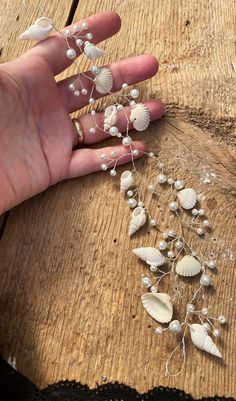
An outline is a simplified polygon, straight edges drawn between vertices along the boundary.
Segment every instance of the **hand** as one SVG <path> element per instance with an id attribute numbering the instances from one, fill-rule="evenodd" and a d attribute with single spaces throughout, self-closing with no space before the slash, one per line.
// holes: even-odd
<path id="1" fill-rule="evenodd" d="M 119 156 L 130 151 L 121 145 L 110 148 L 93 149 L 89 148 L 73 149 L 77 142 L 77 136 L 74 124 L 71 121 L 70 113 L 83 107 L 88 103 L 89 96 L 81 96 L 77 98 L 68 90 L 68 84 L 73 81 L 72 77 L 56 82 L 54 77 L 68 67 L 72 62 L 65 57 L 66 46 L 65 39 L 59 34 L 55 34 L 39 43 L 22 56 L 15 60 L 0 66 L 0 186 L 1 190 L 0 205 L 0 214 L 6 210 L 62 180 L 69 178 L 82 176 L 100 170 L 101 166 L 100 154 L 115 150 Z M 123 82 L 131 84 L 147 79 L 156 74 L 158 67 L 156 59 L 149 54 L 113 63 L 109 67 L 113 76 L 114 82 L 113 91 L 119 90 Z M 120 18 L 116 13 L 106 12 L 88 18 L 89 29 L 93 34 L 97 43 L 116 33 L 120 27 Z M 84 143 L 88 145 L 102 141 L 107 136 L 100 131 L 91 136 L 88 131 L 93 124 L 91 115 L 87 114 L 79 118 L 84 134 Z M 161 101 L 154 100 L 147 103 L 151 116 L 151 120 L 156 120 L 164 114 L 164 107 Z M 119 131 L 125 130 L 125 121 L 119 120 Z M 135 148 L 143 149 L 142 142 L 135 142 Z M 130 155 L 121 159 L 122 164 L 130 161 Z M 97 113 L 97 119 L 102 121 L 102 114 Z M 97 98 L 101 96 L 97 93 Z"/>

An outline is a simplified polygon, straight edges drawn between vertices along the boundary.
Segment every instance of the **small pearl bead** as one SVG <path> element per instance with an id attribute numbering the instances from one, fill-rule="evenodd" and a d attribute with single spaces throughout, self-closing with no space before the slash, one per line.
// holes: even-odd
<path id="1" fill-rule="evenodd" d="M 123 83 L 122 85 L 122 89 L 127 89 L 128 88 L 128 84 L 127 83 Z"/>
<path id="2" fill-rule="evenodd" d="M 163 174 L 159 174 L 157 178 L 158 182 L 158 183 L 163 184 L 167 181 L 167 179 L 165 175 Z"/>
<path id="3" fill-rule="evenodd" d="M 192 211 L 192 215 L 195 216 L 197 216 L 199 212 L 198 209 L 193 209 Z"/>
<path id="4" fill-rule="evenodd" d="M 147 155 L 151 158 L 154 157 L 154 153 L 152 152 L 151 152 Z"/>
<path id="5" fill-rule="evenodd" d="M 183 247 L 183 243 L 182 242 L 178 240 L 178 241 L 175 242 L 175 247 L 177 250 L 181 250 Z"/>
<path id="6" fill-rule="evenodd" d="M 138 89 L 132 89 L 130 92 L 130 96 L 134 99 L 138 98 L 139 94 L 139 93 Z"/>
<path id="7" fill-rule="evenodd" d="M 133 191 L 129 190 L 127 192 L 127 196 L 130 197 L 132 197 L 134 195 Z"/>
<path id="8" fill-rule="evenodd" d="M 118 132 L 118 128 L 115 126 L 113 126 L 109 128 L 109 134 L 112 136 L 116 136 Z"/>
<path id="9" fill-rule="evenodd" d="M 162 335 L 163 333 L 163 329 L 161 327 L 157 327 L 155 330 L 155 333 L 158 335 Z"/>
<path id="10" fill-rule="evenodd" d="M 117 137 L 120 138 L 122 137 L 122 134 L 119 132 L 118 131 Z"/>
<path id="11" fill-rule="evenodd" d="M 139 208 L 140 207 L 144 207 L 144 202 L 140 201 L 138 203 Z"/>
<path id="12" fill-rule="evenodd" d="M 142 277 L 141 282 L 143 287 L 148 288 L 152 286 L 152 283 L 150 278 L 148 277 Z"/>
<path id="13" fill-rule="evenodd" d="M 102 160 L 106 160 L 106 153 L 105 155 L 104 153 L 100 155 L 100 159 Z"/>
<path id="14" fill-rule="evenodd" d="M 174 333 L 180 333 L 181 331 L 181 326 L 179 321 L 177 320 L 172 320 L 174 321 L 170 322 L 169 326 L 169 330 Z"/>
<path id="15" fill-rule="evenodd" d="M 155 219 L 151 219 L 150 222 L 151 226 L 153 226 L 153 227 L 157 225 L 157 220 Z"/>
<path id="16" fill-rule="evenodd" d="M 203 274 L 200 279 L 200 283 L 205 286 L 208 286 L 212 284 L 212 280 L 211 277 L 205 274 Z"/>
<path id="17" fill-rule="evenodd" d="M 115 177 L 117 173 L 115 169 L 111 169 L 110 171 L 110 175 L 114 177 L 114 175 Z"/>
<path id="18" fill-rule="evenodd" d="M 201 310 L 201 313 L 205 316 L 209 315 L 208 314 L 208 308 L 207 307 L 203 307 Z"/>
<path id="19" fill-rule="evenodd" d="M 169 233 L 166 231 L 162 233 L 162 237 L 165 239 L 167 239 L 169 237 Z"/>
<path id="20" fill-rule="evenodd" d="M 169 178 L 167 181 L 167 182 L 169 185 L 173 185 L 175 181 L 173 180 L 175 179 Z"/>
<path id="21" fill-rule="evenodd" d="M 204 230 L 205 229 L 199 228 L 198 227 L 196 231 L 199 236 L 203 235 L 205 233 Z"/>
<path id="22" fill-rule="evenodd" d="M 69 48 L 66 52 L 66 57 L 69 59 L 75 59 L 76 57 L 76 52 L 73 48 Z"/>
<path id="23" fill-rule="evenodd" d="M 82 39 L 78 38 L 78 40 L 77 38 L 75 42 L 77 47 L 81 47 L 83 44 L 84 43 Z"/>
<path id="24" fill-rule="evenodd" d="M 91 134 L 95 134 L 95 130 L 96 131 L 94 127 L 91 127 L 89 130 L 90 135 Z"/>
<path id="25" fill-rule="evenodd" d="M 131 154 L 132 152 L 132 155 L 137 156 L 140 154 L 139 150 L 137 149 L 133 149 L 135 150 L 132 150 Z"/>
<path id="26" fill-rule="evenodd" d="M 130 102 L 130 105 L 133 110 L 136 106 L 136 102 L 134 100 Z"/>
<path id="27" fill-rule="evenodd" d="M 203 223 L 204 227 L 208 228 L 210 225 L 208 220 L 204 220 Z"/>
<path id="28" fill-rule="evenodd" d="M 201 216 L 205 215 L 205 213 L 204 209 L 199 209 L 199 215 Z"/>
<path id="29" fill-rule="evenodd" d="M 72 36 L 72 32 L 68 29 L 66 29 L 65 32 L 65 36 L 67 37 L 71 37 Z"/>
<path id="30" fill-rule="evenodd" d="M 210 328 L 211 328 L 209 323 L 203 323 L 203 326 L 207 332 L 208 330 L 209 332 Z"/>
<path id="31" fill-rule="evenodd" d="M 151 184 L 147 186 L 147 189 L 149 193 L 153 193 L 155 189 L 153 185 L 152 186 Z"/>
<path id="32" fill-rule="evenodd" d="M 117 152 L 115 151 L 111 151 L 111 157 L 114 158 L 117 156 Z"/>
<path id="33" fill-rule="evenodd" d="M 169 230 L 168 232 L 168 236 L 171 237 L 175 237 L 176 235 L 175 231 L 173 230 Z"/>
<path id="34" fill-rule="evenodd" d="M 90 98 L 89 100 L 89 104 L 94 104 L 95 103 L 95 99 L 94 98 Z"/>
<path id="35" fill-rule="evenodd" d="M 95 75 L 99 73 L 100 71 L 100 69 L 97 65 L 93 65 L 91 69 L 92 73 L 96 74 Z"/>
<path id="36" fill-rule="evenodd" d="M 207 262 L 207 266 L 211 269 L 212 269 L 216 268 L 216 264 L 214 260 L 211 260 Z"/>
<path id="37" fill-rule="evenodd" d="M 87 95 L 88 92 L 86 88 L 83 88 L 81 91 L 82 95 Z"/>
<path id="38" fill-rule="evenodd" d="M 156 272 L 157 270 L 157 266 L 151 265 L 150 268 L 151 273 L 152 272 Z"/>
<path id="39" fill-rule="evenodd" d="M 220 335 L 220 330 L 216 329 L 214 329 L 212 333 L 214 337 L 219 337 Z"/>
<path id="40" fill-rule="evenodd" d="M 129 199 L 128 200 L 128 204 L 130 208 L 135 208 L 137 206 L 137 202 L 136 199 L 132 198 L 131 198 Z"/>
<path id="41" fill-rule="evenodd" d="M 74 25 L 73 28 L 73 32 L 75 33 L 79 31 L 79 26 L 78 25 Z"/>
<path id="42" fill-rule="evenodd" d="M 77 97 L 81 96 L 80 95 L 80 92 L 77 90 L 74 91 L 74 96 Z"/>
<path id="43" fill-rule="evenodd" d="M 96 111 L 95 110 L 91 110 L 91 114 L 93 117 L 96 113 Z"/>
<path id="44" fill-rule="evenodd" d="M 88 28 L 88 23 L 87 22 L 83 22 L 82 25 L 82 29 L 87 30 Z"/>
<path id="45" fill-rule="evenodd" d="M 130 146 L 132 143 L 132 138 L 130 136 L 126 136 L 126 137 L 122 139 L 122 142 L 123 146 Z"/>
<path id="46" fill-rule="evenodd" d="M 175 253 L 172 251 L 168 251 L 167 256 L 169 258 L 174 258 L 175 257 Z"/>
<path id="47" fill-rule="evenodd" d="M 123 105 L 119 104 L 118 106 L 117 104 L 117 111 L 121 111 L 123 109 Z"/>
<path id="48" fill-rule="evenodd" d="M 174 202 L 170 202 L 169 205 L 169 209 L 172 211 L 176 211 L 178 208 L 178 203 L 173 201 Z"/>
<path id="49" fill-rule="evenodd" d="M 184 181 L 182 180 L 176 180 L 174 185 L 175 187 L 175 189 L 180 190 L 184 188 Z"/>
<path id="50" fill-rule="evenodd" d="M 108 167 L 107 166 L 104 162 L 101 166 L 101 170 L 106 171 Z"/>
<path id="51" fill-rule="evenodd" d="M 161 240 L 159 243 L 159 249 L 163 251 L 164 249 L 165 251 L 167 247 L 167 243 L 165 241 Z"/>
<path id="52" fill-rule="evenodd" d="M 152 293 L 156 293 L 157 291 L 157 287 L 153 285 L 153 287 L 152 285 L 150 289 Z"/>
<path id="53" fill-rule="evenodd" d="M 72 82 L 69 86 L 69 90 L 71 91 L 75 91 L 75 86 Z"/>
<path id="54" fill-rule="evenodd" d="M 220 315 L 218 318 L 219 323 L 222 324 L 226 324 L 227 320 L 225 316 L 224 315 Z"/>
<path id="55" fill-rule="evenodd" d="M 192 304 L 187 304 L 187 311 L 192 312 L 196 311 L 195 310 L 195 306 Z"/>
<path id="56" fill-rule="evenodd" d="M 93 34 L 91 33 L 87 33 L 86 36 L 87 39 L 89 40 L 93 39 Z"/>

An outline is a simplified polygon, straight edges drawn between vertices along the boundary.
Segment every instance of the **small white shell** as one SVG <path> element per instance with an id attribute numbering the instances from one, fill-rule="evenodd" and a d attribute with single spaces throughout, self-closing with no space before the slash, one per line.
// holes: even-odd
<path id="1" fill-rule="evenodd" d="M 27 30 L 20 35 L 19 39 L 26 40 L 36 40 L 38 41 L 46 39 L 51 31 L 54 29 L 53 22 L 50 18 L 44 17 L 40 17 L 42 18 L 37 19 L 34 24 L 30 26 Z"/>
<path id="2" fill-rule="evenodd" d="M 104 118 L 104 130 L 106 131 L 114 125 L 116 124 L 117 120 L 117 109 L 115 105 L 111 105 L 113 106 L 110 106 L 105 109 Z"/>
<path id="3" fill-rule="evenodd" d="M 133 235 L 134 233 L 146 223 L 146 214 L 144 208 L 140 207 L 136 207 L 133 211 L 132 214 L 132 218 L 129 227 L 129 231 L 128 229 L 129 236 Z"/>
<path id="4" fill-rule="evenodd" d="M 191 255 L 185 255 L 176 265 L 176 273 L 182 276 L 189 277 L 194 276 L 200 273 L 201 269 L 202 271 L 201 263 Z"/>
<path id="5" fill-rule="evenodd" d="M 127 170 L 122 173 L 120 179 L 120 192 L 125 192 L 133 185 L 134 181 L 133 175 L 131 171 Z"/>
<path id="6" fill-rule="evenodd" d="M 172 320 L 173 312 L 173 305 L 171 299 L 171 298 L 168 294 L 164 293 L 146 293 L 142 295 L 142 302 L 144 307 L 151 317 L 152 317 L 157 321 L 161 323 L 167 323 L 171 321 Z"/>
<path id="7" fill-rule="evenodd" d="M 181 206 L 185 209 L 192 209 L 195 205 L 197 201 L 197 195 L 195 191 L 191 188 L 186 188 L 178 192 L 178 196 Z"/>
<path id="8" fill-rule="evenodd" d="M 165 258 L 158 249 L 151 247 L 143 247 L 139 248 L 133 249 L 134 254 L 137 255 L 137 256 L 148 264 L 154 266 L 162 266 L 165 262 Z"/>
<path id="9" fill-rule="evenodd" d="M 113 84 L 113 78 L 110 69 L 106 68 L 101 68 L 100 72 L 97 74 L 94 80 L 96 89 L 100 94 L 105 94 L 111 91 Z"/>
<path id="10" fill-rule="evenodd" d="M 197 324 L 191 324 L 190 329 L 190 333 L 192 341 L 195 346 L 201 350 L 203 350 L 217 357 L 222 358 L 222 355 L 210 336 L 208 335 L 207 330 L 203 325 Z"/>
<path id="11" fill-rule="evenodd" d="M 84 48 L 84 52 L 89 59 L 91 60 L 95 60 L 99 58 L 105 54 L 105 52 L 101 49 L 97 47 L 93 44 L 87 41 L 86 40 Z"/>
<path id="12" fill-rule="evenodd" d="M 138 103 L 135 107 L 131 109 L 130 120 L 133 124 L 133 126 L 137 131 L 141 131 L 145 130 L 148 126 L 150 122 L 150 114 L 148 109 L 144 104 L 140 103 Z"/>

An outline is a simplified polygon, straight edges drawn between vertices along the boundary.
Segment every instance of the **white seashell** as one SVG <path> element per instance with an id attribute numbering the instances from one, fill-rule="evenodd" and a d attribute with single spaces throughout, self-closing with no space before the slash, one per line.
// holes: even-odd
<path id="1" fill-rule="evenodd" d="M 120 192 L 125 192 L 133 185 L 134 181 L 133 175 L 132 172 L 127 170 L 122 173 L 120 179 Z"/>
<path id="2" fill-rule="evenodd" d="M 34 24 L 30 26 L 27 30 L 20 35 L 19 39 L 26 40 L 36 40 L 38 41 L 46 39 L 51 31 L 54 29 L 53 22 L 50 18 L 44 17 L 40 17 L 42 18 L 37 19 Z"/>
<path id="3" fill-rule="evenodd" d="M 129 231 L 128 229 L 129 236 L 133 235 L 134 233 L 146 223 L 146 214 L 144 208 L 140 207 L 136 207 L 133 211 L 132 214 L 132 218 L 129 227 Z"/>
<path id="4" fill-rule="evenodd" d="M 100 72 L 97 74 L 94 80 L 96 89 L 100 94 L 105 94 L 111 91 L 113 84 L 113 78 L 110 69 L 106 68 L 101 68 Z"/>
<path id="5" fill-rule="evenodd" d="M 133 249 L 134 254 L 137 255 L 137 256 L 148 264 L 152 266 L 162 266 L 165 262 L 165 258 L 158 249 L 151 247 L 143 247 L 139 248 Z"/>
<path id="6" fill-rule="evenodd" d="M 221 353 L 215 344 L 212 339 L 208 334 L 207 330 L 203 325 L 197 324 L 191 324 L 190 329 L 190 333 L 192 341 L 195 346 L 201 350 L 203 350 L 211 354 L 220 358 L 222 358 L 222 354 Z"/>
<path id="7" fill-rule="evenodd" d="M 84 48 L 84 52 L 89 59 L 91 60 L 95 60 L 99 58 L 105 54 L 105 52 L 101 49 L 97 47 L 93 44 L 87 41 L 86 40 Z"/>
<path id="8" fill-rule="evenodd" d="M 110 106 L 105 109 L 104 118 L 104 130 L 106 131 L 114 125 L 116 124 L 117 120 L 117 109 L 115 105 L 111 105 L 113 106 Z"/>
<path id="9" fill-rule="evenodd" d="M 202 271 L 201 263 L 191 255 L 185 255 L 176 265 L 176 273 L 182 276 L 189 277 L 194 276 L 200 273 L 201 269 Z"/>
<path id="10" fill-rule="evenodd" d="M 167 323 L 171 321 L 172 320 L 173 312 L 173 305 L 171 299 L 171 298 L 168 294 L 164 293 L 146 293 L 142 295 L 142 302 L 144 307 L 151 317 L 152 317 L 157 321 L 161 323 Z"/>
<path id="11" fill-rule="evenodd" d="M 197 201 L 197 195 L 195 191 L 191 188 L 186 188 L 178 192 L 178 196 L 181 206 L 185 209 L 192 209 L 195 205 Z"/>
<path id="12" fill-rule="evenodd" d="M 135 107 L 131 109 L 130 120 L 133 124 L 133 126 L 137 131 L 141 131 L 145 130 L 148 126 L 150 122 L 150 114 L 148 109 L 144 104 L 140 103 L 138 103 Z"/>

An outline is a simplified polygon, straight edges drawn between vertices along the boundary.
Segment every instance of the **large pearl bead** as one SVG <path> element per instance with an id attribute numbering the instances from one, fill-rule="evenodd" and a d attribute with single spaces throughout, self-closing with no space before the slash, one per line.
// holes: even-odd
<path id="1" fill-rule="evenodd" d="M 132 198 L 129 198 L 128 200 L 128 204 L 130 208 L 134 208 L 137 206 L 137 202 L 136 199 Z"/>
<path id="2" fill-rule="evenodd" d="M 178 203 L 173 201 L 174 202 L 170 202 L 169 205 L 169 209 L 172 211 L 177 211 L 178 207 Z"/>
<path id="3" fill-rule="evenodd" d="M 111 169 L 110 171 L 110 175 L 113 177 L 116 176 L 117 173 L 115 169 Z"/>
<path id="4" fill-rule="evenodd" d="M 109 128 L 109 134 L 112 136 L 116 136 L 119 131 L 117 127 L 115 126 L 113 126 Z"/>
<path id="5" fill-rule="evenodd" d="M 167 181 L 167 177 L 163 174 L 159 174 L 157 178 L 159 184 L 163 184 Z"/>
<path id="6" fill-rule="evenodd" d="M 207 266 L 211 269 L 212 269 L 216 268 L 216 264 L 214 260 L 211 260 L 207 262 Z"/>
<path id="7" fill-rule="evenodd" d="M 205 286 L 208 286 L 212 284 L 212 280 L 211 277 L 206 274 L 203 274 L 200 279 L 200 283 Z"/>
<path id="8" fill-rule="evenodd" d="M 158 335 L 162 335 L 163 333 L 163 329 L 161 327 L 157 327 L 155 330 L 155 333 Z"/>
<path id="9" fill-rule="evenodd" d="M 218 318 L 219 323 L 222 324 L 226 324 L 227 320 L 225 316 L 224 315 L 220 315 Z"/>
<path id="10" fill-rule="evenodd" d="M 76 52 L 73 48 L 69 48 L 66 52 L 66 57 L 69 59 L 75 59 L 76 57 Z"/>
<path id="11" fill-rule="evenodd" d="M 180 190 L 184 188 L 184 181 L 182 180 L 176 180 L 174 184 L 175 188 L 175 189 Z"/>
<path id="12" fill-rule="evenodd" d="M 130 146 L 132 143 L 132 138 L 130 136 L 126 136 L 126 137 L 122 139 L 122 142 L 123 146 Z"/>
<path id="13" fill-rule="evenodd" d="M 139 94 L 139 93 L 138 89 L 132 89 L 130 92 L 130 96 L 134 99 L 138 98 Z"/>
<path id="14" fill-rule="evenodd" d="M 79 38 L 77 39 L 76 40 L 76 45 L 77 47 L 81 47 L 83 44 L 83 40 Z"/>
<path id="15" fill-rule="evenodd" d="M 179 321 L 177 320 L 172 320 L 174 321 L 170 322 L 169 326 L 169 330 L 174 333 L 180 333 L 181 331 L 181 326 Z"/>
<path id="16" fill-rule="evenodd" d="M 187 311 L 190 312 L 194 312 L 195 310 L 195 306 L 192 304 L 187 304 Z"/>
<path id="17" fill-rule="evenodd" d="M 150 278 L 148 277 L 142 277 L 141 282 L 143 287 L 148 288 L 152 286 L 152 283 Z"/>
<path id="18" fill-rule="evenodd" d="M 159 242 L 159 249 L 162 251 L 166 250 L 167 247 L 167 243 L 166 242 L 162 240 L 162 241 Z"/>

